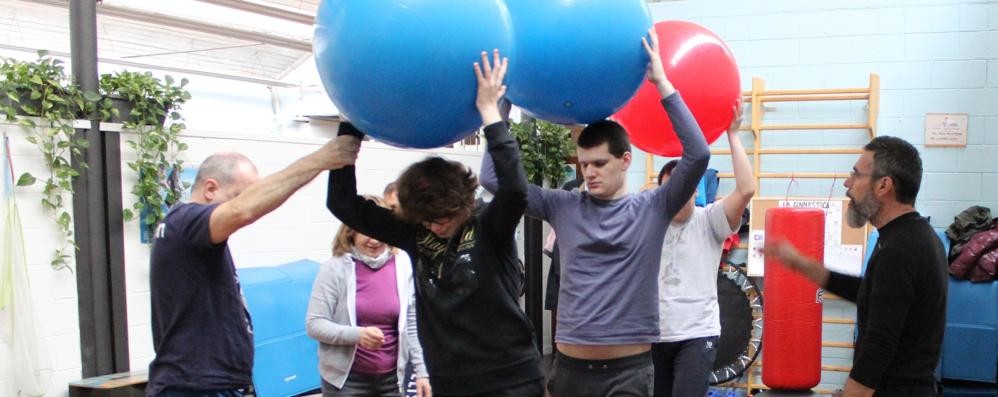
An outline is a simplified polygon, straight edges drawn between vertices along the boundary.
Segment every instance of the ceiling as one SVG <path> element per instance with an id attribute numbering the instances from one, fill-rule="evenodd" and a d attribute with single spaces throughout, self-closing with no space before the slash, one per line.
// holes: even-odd
<path id="1" fill-rule="evenodd" d="M 105 0 L 97 4 L 98 58 L 107 63 L 210 75 L 264 83 L 280 81 L 310 57 L 312 27 L 310 21 L 318 6 L 318 0 Z M 43 48 L 56 55 L 69 54 L 70 48 L 69 1 L 65 0 L 0 0 L 0 49 L 30 52 Z"/>
<path id="2" fill-rule="evenodd" d="M 124 66 L 213 76 L 279 86 L 292 86 L 287 77 L 311 57 L 312 21 L 321 0 L 97 0 L 97 16 L 98 56 L 102 62 Z M 0 0 L 0 50 L 32 53 L 39 48 L 48 50 L 54 55 L 69 55 L 70 49 L 69 0 Z"/>

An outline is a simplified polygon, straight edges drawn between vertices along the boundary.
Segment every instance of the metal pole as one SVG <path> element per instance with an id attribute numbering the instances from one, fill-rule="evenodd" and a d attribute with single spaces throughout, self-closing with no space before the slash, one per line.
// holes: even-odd
<path id="1" fill-rule="evenodd" d="M 82 157 L 85 162 L 98 165 L 82 169 L 74 163 L 81 175 L 74 180 L 74 194 L 73 198 L 76 242 L 79 247 L 76 257 L 81 348 L 82 377 L 91 377 L 105 372 L 106 366 L 100 353 L 111 349 L 106 339 L 97 334 L 98 324 L 105 324 L 110 321 L 105 311 L 94 310 L 106 275 L 101 270 L 105 261 L 102 239 L 104 232 L 95 233 L 104 221 L 99 208 L 91 208 L 92 203 L 102 199 L 102 188 L 93 181 L 102 179 L 100 172 L 103 163 L 98 161 L 102 145 L 99 139 L 97 122 L 91 122 L 90 128 L 76 130 L 76 137 L 88 140 L 88 148 Z M 97 92 L 96 43 L 96 2 L 73 0 L 70 6 L 71 50 L 71 62 L 73 79 L 84 92 Z"/>
<path id="2" fill-rule="evenodd" d="M 543 228 L 541 219 L 526 216 L 524 225 L 526 288 L 525 304 L 528 317 L 533 325 L 535 332 L 534 336 L 537 348 L 543 352 L 544 323 L 543 318 L 543 264 L 542 259 L 543 237 Z M 538 184 L 539 180 L 534 180 L 534 184 Z"/>
<path id="3" fill-rule="evenodd" d="M 543 245 L 543 225 L 541 220 L 528 216 L 524 216 L 524 235 L 525 293 L 525 311 L 534 328 L 535 346 L 543 353 L 544 328 L 543 315 L 543 259 L 542 255 Z M 538 175 L 530 182 L 539 185 L 543 185 L 543 175 Z M 524 122 L 535 123 L 533 119 L 525 118 Z"/>
<path id="4" fill-rule="evenodd" d="M 88 141 L 88 147 L 82 159 L 89 165 L 84 170 L 78 163 L 74 165 L 82 175 L 74 180 L 74 233 L 79 249 L 76 256 L 82 368 L 82 376 L 89 377 L 128 370 L 127 327 L 125 316 L 123 255 L 123 244 L 121 240 L 120 155 L 117 151 L 118 135 L 105 136 L 100 133 L 98 121 L 91 121 L 89 127 L 76 130 L 77 138 Z M 73 79 L 83 92 L 98 93 L 96 4 L 95 0 L 72 0 L 70 4 L 71 58 Z M 109 177 L 116 179 L 110 181 L 116 188 L 109 190 Z M 116 219 L 117 223 L 110 227 L 108 222 Z M 107 157 L 110 148 L 112 155 Z"/>
<path id="5" fill-rule="evenodd" d="M 113 373 L 126 372 L 130 370 L 130 357 L 128 343 L 127 299 L 126 287 L 123 218 L 121 157 L 120 150 L 120 131 L 110 131 L 101 133 L 104 147 L 105 205 L 105 221 L 108 275 L 108 298 L 110 302 L 111 317 Z"/>

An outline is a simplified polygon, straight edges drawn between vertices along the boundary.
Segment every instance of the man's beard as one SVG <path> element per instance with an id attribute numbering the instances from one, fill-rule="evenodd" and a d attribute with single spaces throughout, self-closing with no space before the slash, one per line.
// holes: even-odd
<path id="1" fill-rule="evenodd" d="M 850 196 L 851 202 L 847 211 L 847 222 L 850 227 L 857 228 L 863 227 L 867 222 L 872 220 L 879 213 L 880 207 L 880 203 L 875 200 L 869 192 L 860 200 L 856 200 Z"/>

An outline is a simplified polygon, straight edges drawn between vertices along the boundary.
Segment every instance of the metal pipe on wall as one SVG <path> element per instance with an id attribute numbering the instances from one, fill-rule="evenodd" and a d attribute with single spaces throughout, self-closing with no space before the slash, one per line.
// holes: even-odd
<path id="1" fill-rule="evenodd" d="M 87 128 L 78 128 L 75 132 L 77 138 L 87 140 L 88 146 L 83 157 L 88 166 L 84 169 L 73 156 L 74 166 L 81 174 L 73 182 L 74 234 L 79 249 L 76 253 L 76 262 L 82 370 L 84 378 L 129 370 L 129 362 L 124 283 L 124 257 L 121 215 L 121 198 L 119 137 L 117 133 L 101 134 L 98 121 L 93 120 Z M 71 0 L 70 6 L 72 78 L 83 92 L 98 93 L 96 1 L 88 0 Z"/>

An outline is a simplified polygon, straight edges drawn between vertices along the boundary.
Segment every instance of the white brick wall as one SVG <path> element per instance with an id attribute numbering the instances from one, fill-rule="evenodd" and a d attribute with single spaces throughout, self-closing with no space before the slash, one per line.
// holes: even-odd
<path id="1" fill-rule="evenodd" d="M 53 250 L 60 246 L 60 233 L 52 220 L 42 210 L 39 201 L 41 197 L 41 184 L 37 183 L 33 186 L 16 189 L 16 198 L 22 222 L 28 273 L 34 307 L 37 318 L 38 340 L 47 347 L 54 372 L 47 396 L 64 396 L 68 394 L 67 381 L 80 378 L 81 369 L 79 325 L 75 274 L 65 270 L 58 271 L 51 268 L 49 262 Z M 0 133 L 9 134 L 15 174 L 30 172 L 40 179 L 47 174 L 42 158 L 32 144 L 25 141 L 26 132 L 19 126 L 0 121 Z M 9 310 L 0 311 L 0 367 L 0 396 L 15 396 L 12 368 L 19 363 L 13 362 L 10 341 Z M 71 199 L 66 196 L 67 206 L 72 206 Z"/>

